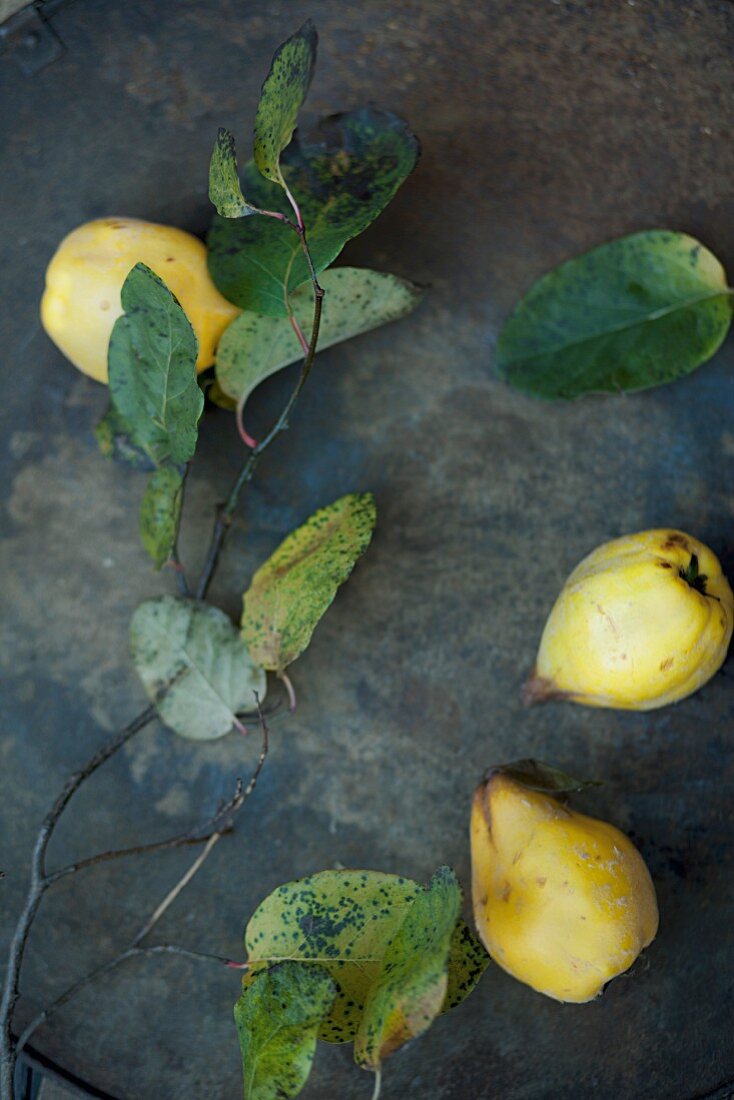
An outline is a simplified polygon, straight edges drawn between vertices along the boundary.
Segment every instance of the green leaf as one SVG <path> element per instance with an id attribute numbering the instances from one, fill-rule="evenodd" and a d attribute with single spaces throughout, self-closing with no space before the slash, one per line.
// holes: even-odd
<path id="1" fill-rule="evenodd" d="M 95 433 L 101 453 L 105 456 L 130 466 L 135 469 L 149 471 L 155 469 L 155 463 L 148 453 L 142 448 L 133 443 L 129 426 L 114 407 L 110 405 L 104 415 L 95 428 Z"/>
<path id="2" fill-rule="evenodd" d="M 198 422 L 205 402 L 196 378 L 197 341 L 192 328 L 178 302 L 158 276 L 142 263 L 138 263 L 126 277 L 121 294 L 124 313 L 115 323 L 111 336 L 108 355 L 110 396 L 116 411 L 128 425 L 133 444 L 144 449 L 158 465 L 168 460 L 177 465 L 187 462 L 193 455 L 197 440 Z"/>
<path id="3" fill-rule="evenodd" d="M 302 145 L 296 136 L 280 159 L 284 179 L 297 200 L 307 229 L 309 249 L 318 273 L 334 262 L 346 243 L 367 228 L 384 209 L 417 163 L 420 145 L 403 120 L 389 112 L 369 107 L 323 119 L 313 139 Z M 230 220 L 215 216 L 208 240 L 210 273 L 219 290 L 239 307 L 274 316 L 288 315 L 284 299 L 310 278 L 298 235 L 275 219 L 264 217 Z M 262 177 L 252 161 L 243 171 L 244 191 L 257 206 L 290 214 L 290 208 L 281 188 Z"/>
<path id="4" fill-rule="evenodd" d="M 442 1011 L 447 1011 L 461 1004 L 473 990 L 489 964 L 490 957 L 483 945 L 466 922 L 460 918 L 457 922 L 451 939 L 448 976 L 448 986 Z"/>
<path id="5" fill-rule="evenodd" d="M 685 234 L 655 229 L 615 240 L 572 260 L 540 279 L 516 308 L 502 330 L 497 347 L 498 371 L 509 383 L 526 393 L 547 398 L 573 398 L 591 392 L 637 391 L 668 382 L 690 372 L 713 355 L 725 337 L 731 321 L 731 302 L 722 265 L 702 244 Z"/>
<path id="6" fill-rule="evenodd" d="M 496 773 L 500 773 L 535 791 L 552 794 L 585 790 L 602 785 L 600 781 L 575 778 L 559 769 L 534 759 L 527 758 L 488 769 L 484 777 L 485 782 Z"/>
<path id="7" fill-rule="evenodd" d="M 269 72 L 263 84 L 254 126 L 254 162 L 263 176 L 284 188 L 286 185 L 280 170 L 280 155 L 290 142 L 297 124 L 298 114 L 309 90 L 316 61 L 318 37 L 314 23 L 309 18 L 295 34 L 280 46 L 274 55 Z"/>
<path id="8" fill-rule="evenodd" d="M 427 889 L 417 895 L 400 926 L 387 945 L 378 974 L 369 991 L 354 1046 L 355 1061 L 362 1066 L 376 1071 L 382 1060 L 407 1042 L 423 1033 L 440 1013 L 448 989 L 448 969 L 451 941 L 461 905 L 461 891 L 454 872 L 449 867 L 442 867 L 434 875 Z"/>
<path id="9" fill-rule="evenodd" d="M 368 994 L 378 977 L 387 946 L 403 922 L 414 900 L 423 894 L 423 887 L 409 879 L 374 871 L 343 870 L 322 872 L 281 886 L 262 902 L 248 923 L 244 941 L 251 968 L 242 980 L 246 987 L 257 973 L 284 958 L 323 965 L 336 983 L 337 995 L 331 1010 L 319 1029 L 319 1038 L 336 1043 L 348 1042 L 356 1036 Z M 471 991 L 486 966 L 488 957 L 464 922 L 457 921 L 451 938 L 448 988 L 443 1005 L 444 1011 L 460 1003 Z"/>
<path id="10" fill-rule="evenodd" d="M 209 198 L 219 214 L 226 218 L 238 218 L 258 213 L 257 209 L 247 202 L 242 193 L 238 173 L 234 138 L 231 132 L 224 128 L 219 128 L 210 162 L 209 175 Z"/>
<path id="11" fill-rule="evenodd" d="M 182 504 L 184 478 L 181 469 L 173 466 L 162 466 L 154 472 L 148 482 L 141 504 L 139 520 L 141 541 L 158 570 L 168 561 L 174 547 L 178 531 Z"/>
<path id="12" fill-rule="evenodd" d="M 296 962 L 284 962 L 256 975 L 235 1006 L 234 1013 L 242 1057 L 245 1100 L 278 1100 L 297 1096 L 307 1081 L 314 1058 L 318 1027 L 328 1013 L 337 990 L 327 971 L 319 966 L 304 966 Z"/>
<path id="13" fill-rule="evenodd" d="M 378 974 L 387 944 L 402 922 L 411 903 L 421 890 L 419 884 L 399 876 L 371 871 L 342 870 L 322 872 L 281 886 L 262 902 L 248 923 L 245 935 L 245 945 L 251 969 L 242 980 L 246 986 L 259 970 L 283 959 L 317 962 L 324 966 L 336 984 L 337 995 L 330 1012 L 319 1028 L 319 1038 L 336 1043 L 351 1041 L 356 1034 L 367 994 Z"/>
<path id="14" fill-rule="evenodd" d="M 243 728 L 237 716 L 241 711 L 254 709 L 256 691 L 262 701 L 266 692 L 266 676 L 262 669 L 255 666 L 230 619 L 217 608 L 188 599 L 165 596 L 145 601 L 135 611 L 131 625 L 131 652 L 134 663 L 149 699 L 156 704 L 161 720 L 181 736 L 197 740 L 210 740 L 224 736 L 234 727 Z"/>
<path id="15" fill-rule="evenodd" d="M 266 669 L 280 672 L 290 665 L 307 647 L 317 623 L 334 599 L 337 589 L 348 577 L 357 561 L 369 545 L 376 522 L 376 507 L 372 493 L 352 493 L 319 510 L 287 537 L 254 576 L 243 601 L 242 636 L 254 661 Z"/>
<path id="16" fill-rule="evenodd" d="M 319 351 L 406 315 L 419 303 L 422 291 L 412 283 L 393 275 L 363 269 L 344 267 L 325 271 L 320 280 L 325 293 L 319 338 Z M 243 406 L 259 383 L 282 368 L 302 358 L 303 354 L 288 319 L 272 317 L 245 311 L 226 329 L 218 348 L 216 372 L 221 389 Z M 307 340 L 311 334 L 313 309 L 311 288 L 303 287 L 292 294 L 291 304 Z"/>

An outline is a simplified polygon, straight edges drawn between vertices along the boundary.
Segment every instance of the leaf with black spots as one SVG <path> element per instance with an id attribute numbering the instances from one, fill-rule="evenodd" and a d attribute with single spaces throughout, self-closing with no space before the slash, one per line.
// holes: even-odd
<path id="1" fill-rule="evenodd" d="M 319 621 L 334 599 L 338 588 L 349 576 L 356 562 L 369 545 L 376 522 L 375 498 L 369 493 L 351 493 L 313 514 L 304 524 L 289 535 L 256 573 L 243 599 L 242 636 L 254 661 L 265 669 L 282 672 L 305 650 Z"/>
<path id="2" fill-rule="evenodd" d="M 461 891 L 454 872 L 449 867 L 441 867 L 434 875 L 427 888 L 415 897 L 399 927 L 386 947 L 378 974 L 369 991 L 354 1046 L 355 1060 L 359 1065 L 376 1071 L 383 1059 L 429 1028 L 442 1009 L 448 989 L 448 968 L 452 938 L 461 905 Z"/>
<path id="3" fill-rule="evenodd" d="M 177 538 L 182 504 L 184 477 L 180 468 L 166 465 L 157 469 L 148 481 L 140 508 L 139 521 L 140 536 L 144 547 L 153 561 L 156 568 L 160 569 L 169 559 Z"/>
<path id="4" fill-rule="evenodd" d="M 286 185 L 280 169 L 280 156 L 292 139 L 300 110 L 309 90 L 316 61 L 318 37 L 314 23 L 309 18 L 298 31 L 280 46 L 274 54 L 269 72 L 263 84 L 254 125 L 254 161 L 261 175 L 285 189 Z"/>
<path id="5" fill-rule="evenodd" d="M 297 1096 L 307 1081 L 314 1058 L 318 1028 L 329 1011 L 337 990 L 327 971 L 319 966 L 304 966 L 296 962 L 285 961 L 254 976 L 235 1005 L 234 1014 L 242 1055 L 244 1100 L 280 1100 Z"/>
<path id="6" fill-rule="evenodd" d="M 159 465 L 169 461 L 176 465 L 184 464 L 193 456 L 204 399 L 196 377 L 197 341 L 193 330 L 179 303 L 160 278 L 145 265 L 139 262 L 127 276 L 122 288 L 121 297 L 124 313 L 115 323 L 110 340 L 108 356 L 110 397 L 117 412 L 128 427 L 132 444 L 142 449 Z"/>
<path id="7" fill-rule="evenodd" d="M 131 655 L 148 697 L 156 706 L 163 723 L 182 736 L 196 740 L 210 740 L 225 736 L 233 727 L 243 730 L 238 714 L 255 708 L 255 693 L 263 700 L 266 692 L 266 677 L 264 671 L 255 665 L 231 620 L 220 610 L 210 605 L 178 597 L 164 596 L 144 601 L 136 610 L 131 621 Z"/>
<path id="8" fill-rule="evenodd" d="M 404 316 L 418 304 L 423 293 L 415 285 L 394 275 L 358 268 L 344 267 L 325 270 L 320 281 L 325 293 L 319 336 L 319 351 Z M 302 358 L 303 353 L 288 319 L 243 311 L 225 331 L 218 347 L 216 374 L 221 389 L 242 407 L 259 383 L 284 367 Z M 309 287 L 294 291 L 291 300 L 292 308 L 306 338 L 310 339 L 313 316 L 312 296 Z"/>
<path id="9" fill-rule="evenodd" d="M 632 392 L 656 386 L 685 375 L 713 356 L 728 332 L 732 314 L 731 295 L 721 263 L 702 244 L 686 234 L 655 229 L 620 238 L 569 261 L 538 281 L 516 308 L 500 334 L 497 349 L 497 370 L 511 385 L 533 396 L 571 399 L 590 392 Z"/>
<path id="10" fill-rule="evenodd" d="M 506 764 L 493 767 L 487 770 L 484 777 L 485 782 L 495 774 L 500 773 L 532 790 L 549 794 L 560 794 L 581 791 L 602 785 L 600 781 L 577 778 L 555 767 L 531 758 L 525 758 Z"/>
<path id="11" fill-rule="evenodd" d="M 209 198 L 220 216 L 233 219 L 256 214 L 257 210 L 246 200 L 242 192 L 238 173 L 234 138 L 231 132 L 224 128 L 219 128 L 210 162 L 209 175 Z"/>
<path id="12" fill-rule="evenodd" d="M 321 272 L 335 260 L 347 242 L 365 230 L 380 214 L 417 163 L 420 145 L 404 121 L 393 113 L 369 107 L 324 118 L 311 140 L 301 143 L 297 134 L 279 161 L 285 181 L 297 201 L 306 227 L 309 249 L 317 272 Z M 287 316 L 287 297 L 311 279 L 298 235 L 279 221 L 268 217 L 229 219 L 216 216 L 208 237 L 208 259 L 211 276 L 222 294 L 243 309 L 275 316 Z M 292 215 L 282 188 L 262 177 L 252 161 L 243 169 L 243 191 L 256 206 Z"/>

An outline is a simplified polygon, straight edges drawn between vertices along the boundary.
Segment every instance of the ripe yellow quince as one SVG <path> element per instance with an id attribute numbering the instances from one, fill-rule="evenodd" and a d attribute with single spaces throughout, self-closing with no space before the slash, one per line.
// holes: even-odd
<path id="1" fill-rule="evenodd" d="M 696 691 L 714 675 L 725 659 L 734 624 L 734 596 L 716 556 L 702 542 L 682 532 L 666 528 L 638 533 L 608 542 L 586 557 L 570 575 L 550 614 L 542 636 L 535 669 L 525 688 L 529 703 L 562 697 L 590 706 L 645 710 L 675 702 Z"/>
<path id="2" fill-rule="evenodd" d="M 107 383 L 107 351 L 113 324 L 122 312 L 120 293 L 125 278 L 137 262 L 142 261 L 159 276 L 179 301 L 195 332 L 199 344 L 197 366 L 199 372 L 212 365 L 219 340 L 224 330 L 240 312 L 218 292 L 208 273 L 205 246 L 199 239 L 180 229 L 128 218 L 108 217 L 87 223 L 75 229 L 61 242 L 47 269 L 46 286 L 41 305 L 41 321 L 48 335 L 74 365 L 97 381 Z"/>
<path id="3" fill-rule="evenodd" d="M 475 793 L 471 821 L 472 885 L 474 918 L 479 935 L 494 961 L 516 978 L 555 1000 L 580 1003 L 594 999 L 608 981 L 628 969 L 644 948 L 653 941 L 659 924 L 655 890 L 643 859 L 626 836 L 610 824 L 574 812 L 556 798 L 528 787 L 496 768 L 490 772 Z"/>

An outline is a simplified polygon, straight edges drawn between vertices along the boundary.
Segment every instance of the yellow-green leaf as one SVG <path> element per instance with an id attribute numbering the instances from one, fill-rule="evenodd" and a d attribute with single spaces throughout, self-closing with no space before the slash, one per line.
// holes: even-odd
<path id="1" fill-rule="evenodd" d="M 317 1032 L 321 1022 L 328 1013 L 336 993 L 336 986 L 326 970 L 318 966 L 287 961 L 256 974 L 233 1009 L 242 1055 L 244 1100 L 284 1100 L 298 1095 L 308 1078 L 315 1053 Z"/>
<path id="2" fill-rule="evenodd" d="M 417 286 L 397 276 L 365 269 L 344 267 L 326 270 L 319 279 L 325 292 L 318 346 L 321 350 L 404 316 L 418 304 L 423 293 Z M 302 357 L 303 353 L 288 319 L 243 311 L 225 331 L 218 346 L 216 374 L 221 389 L 243 407 L 252 391 L 266 378 Z M 294 292 L 291 298 L 292 308 L 306 337 L 310 339 L 313 316 L 312 289 L 303 287 Z"/>
<path id="3" fill-rule="evenodd" d="M 219 215 L 228 218 L 237 218 L 257 214 L 257 210 L 245 198 L 242 192 L 238 173 L 234 137 L 230 131 L 220 127 L 210 161 L 209 176 L 209 197 Z"/>
<path id="4" fill-rule="evenodd" d="M 256 165 L 262 176 L 286 188 L 280 168 L 280 155 L 290 142 L 297 124 L 298 115 L 309 89 L 316 61 L 318 37 L 314 23 L 309 18 L 299 30 L 278 48 L 274 55 L 269 72 L 263 84 L 254 126 L 254 159 Z"/>
<path id="5" fill-rule="evenodd" d="M 183 474 L 179 467 L 164 466 L 157 469 L 149 479 L 140 507 L 139 524 L 141 540 L 144 547 L 152 559 L 156 568 L 160 569 L 168 560 L 175 544 L 179 526 L 183 493 Z"/>
<path id="6" fill-rule="evenodd" d="M 363 1067 L 377 1070 L 383 1059 L 429 1028 L 442 1009 L 448 989 L 448 969 L 452 937 L 461 905 L 461 891 L 454 872 L 449 867 L 441 867 L 434 875 L 428 887 L 417 895 L 385 950 L 379 972 L 369 991 L 354 1046 L 355 1060 Z"/>
<path id="7" fill-rule="evenodd" d="M 351 493 L 313 514 L 303 525 L 289 535 L 254 576 L 243 601 L 242 636 L 255 663 L 269 670 L 281 672 L 307 648 L 317 623 L 334 599 L 337 589 L 348 577 L 358 559 L 369 545 L 376 522 L 375 498 L 369 493 Z"/>

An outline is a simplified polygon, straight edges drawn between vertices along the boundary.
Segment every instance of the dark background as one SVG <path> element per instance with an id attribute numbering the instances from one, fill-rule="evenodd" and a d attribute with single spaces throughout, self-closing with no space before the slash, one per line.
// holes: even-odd
<path id="1" fill-rule="evenodd" d="M 658 225 L 688 231 L 734 265 L 731 47 L 734 6 L 712 0 L 566 0 L 233 2 L 75 0 L 51 15 L 65 53 L 54 63 L 26 77 L 8 50 L 1 58 L 0 292 L 3 364 L 2 497 L 2 721 L 0 728 L 1 927 L 5 939 L 23 898 L 30 847 L 38 822 L 68 772 L 142 707 L 143 695 L 127 654 L 128 620 L 140 599 L 174 587 L 171 575 L 155 576 L 136 538 L 136 518 L 144 477 L 101 458 L 93 434 L 106 392 L 68 365 L 39 328 L 43 270 L 61 237 L 79 223 L 100 215 L 131 215 L 206 231 L 206 169 L 217 126 L 230 126 L 246 150 L 259 88 L 274 48 L 310 14 L 321 32 L 320 62 L 308 105 L 310 116 L 375 101 L 407 116 L 425 146 L 419 168 L 378 223 L 344 252 L 344 260 L 394 271 L 432 286 L 423 306 L 407 320 L 322 355 L 290 431 L 269 454 L 238 515 L 211 598 L 234 616 L 252 569 L 314 508 L 349 490 L 374 489 L 380 512 L 376 540 L 293 671 L 301 699 L 297 714 L 274 723 L 271 754 L 254 800 L 162 923 L 156 938 L 240 958 L 244 923 L 264 894 L 283 881 L 334 865 L 369 866 L 426 880 L 439 863 L 450 862 L 468 887 L 468 814 L 471 791 L 488 764 L 531 753 L 606 783 L 577 804 L 632 833 L 652 868 L 661 906 L 660 936 L 634 969 L 588 1006 L 563 1006 L 541 997 L 492 966 L 473 997 L 385 1067 L 383 1097 L 686 1100 L 707 1095 L 733 1077 L 731 960 L 734 941 L 732 665 L 679 706 L 640 716 L 559 705 L 526 713 L 518 696 L 550 605 L 570 568 L 599 542 L 639 528 L 674 524 L 709 542 L 733 573 L 734 344 L 689 379 L 640 396 L 547 406 L 510 391 L 493 376 L 493 348 L 501 320 L 535 278 L 563 259 L 617 235 Z M 81 997 L 35 1037 L 41 1053 L 123 1100 L 222 1099 L 240 1095 L 239 1055 L 231 1014 L 239 977 L 210 965 L 160 957 L 131 963 Z M 201 817 L 255 761 L 256 738 L 195 746 L 156 726 L 139 736 L 85 788 L 64 820 L 51 857 L 58 861 L 175 832 Z M 98 868 L 60 884 L 46 899 L 30 945 L 19 1014 L 21 1024 L 80 973 L 116 953 L 191 861 L 186 850 Z M 243 458 L 231 416 L 208 411 L 190 483 L 182 556 L 195 570 L 205 549 L 211 514 Z M 351 1049 L 320 1046 L 306 1097 L 367 1098 L 372 1080 L 350 1064 Z M 262 387 L 250 407 L 254 434 L 279 410 L 294 376 L 288 372 Z"/>

